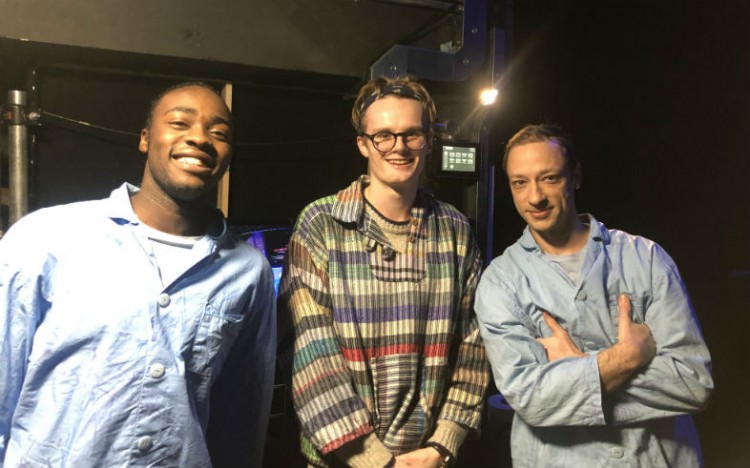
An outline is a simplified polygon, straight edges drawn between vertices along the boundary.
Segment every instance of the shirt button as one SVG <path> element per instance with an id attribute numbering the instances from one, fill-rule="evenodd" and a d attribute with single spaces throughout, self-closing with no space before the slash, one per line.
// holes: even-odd
<path id="1" fill-rule="evenodd" d="M 148 436 L 144 436 L 137 441 L 137 447 L 139 451 L 144 453 L 150 450 L 153 446 L 153 442 L 152 438 Z"/>
<path id="2" fill-rule="evenodd" d="M 415 226 L 418 225 L 419 221 L 418 219 L 414 218 L 412 218 L 411 223 L 411 224 Z"/>
<path id="3" fill-rule="evenodd" d="M 150 366 L 150 374 L 152 378 L 157 379 L 162 377 L 165 373 L 165 366 L 160 363 L 156 363 Z"/>
<path id="4" fill-rule="evenodd" d="M 384 260 L 389 260 L 393 258 L 394 254 L 395 253 L 393 249 L 389 247 L 384 247 L 383 249 L 382 256 Z"/>
<path id="5" fill-rule="evenodd" d="M 415 241 L 415 237 L 414 235 L 410 235 L 407 237 L 407 241 L 411 243 L 413 243 Z"/>
<path id="6" fill-rule="evenodd" d="M 163 307 L 167 307 L 171 302 L 171 298 L 170 297 L 167 293 L 164 293 L 159 296 L 158 301 L 159 306 Z"/>
<path id="7" fill-rule="evenodd" d="M 581 301 L 585 301 L 587 298 L 586 292 L 582 290 L 580 291 L 579 291 L 576 297 L 576 300 Z"/>
<path id="8" fill-rule="evenodd" d="M 615 447 L 611 449 L 611 456 L 614 458 L 618 458 L 618 459 L 623 457 L 624 453 L 623 449 L 619 447 Z"/>
<path id="9" fill-rule="evenodd" d="M 589 350 L 596 350 L 597 348 L 597 347 L 596 343 L 592 342 L 586 342 L 585 344 L 585 348 Z"/>

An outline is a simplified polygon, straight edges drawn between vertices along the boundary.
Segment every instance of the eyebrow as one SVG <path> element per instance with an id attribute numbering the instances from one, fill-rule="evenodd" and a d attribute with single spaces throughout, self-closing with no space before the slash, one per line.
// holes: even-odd
<path id="1" fill-rule="evenodd" d="M 187 113 L 193 115 L 197 115 L 197 110 L 193 108 L 181 106 L 176 106 L 165 111 L 163 115 L 166 115 L 172 112 L 180 112 Z M 210 124 L 224 124 L 228 126 L 233 130 L 233 126 L 230 120 L 216 115 L 211 117 Z"/>
<path id="2" fill-rule="evenodd" d="M 399 133 L 401 132 L 395 132 L 392 128 L 392 127 L 387 126 L 385 127 L 380 129 L 376 129 L 372 131 L 373 134 L 381 132 Z M 426 131 L 423 126 L 415 126 L 405 129 L 400 133 L 418 130 L 426 132 Z"/>

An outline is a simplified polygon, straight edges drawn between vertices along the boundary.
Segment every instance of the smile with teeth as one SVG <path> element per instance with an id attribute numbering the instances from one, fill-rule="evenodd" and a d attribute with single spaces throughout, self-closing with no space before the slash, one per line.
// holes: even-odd
<path id="1" fill-rule="evenodd" d="M 209 167 L 205 162 L 198 158 L 188 156 L 184 156 L 182 157 L 178 157 L 177 160 L 182 163 L 188 166 L 207 167 Z"/>
<path id="2" fill-rule="evenodd" d="M 411 159 L 386 159 L 387 162 L 393 165 L 400 166 L 407 165 L 413 162 L 413 160 Z"/>

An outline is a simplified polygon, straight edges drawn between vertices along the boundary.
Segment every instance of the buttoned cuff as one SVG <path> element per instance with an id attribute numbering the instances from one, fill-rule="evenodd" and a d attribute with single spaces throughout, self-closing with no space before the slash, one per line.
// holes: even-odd
<path id="1" fill-rule="evenodd" d="M 436 429 L 428 441 L 436 443 L 450 451 L 454 459 L 456 456 L 459 448 L 462 444 L 467 436 L 469 431 L 466 427 L 448 420 L 439 420 Z"/>
<path id="2" fill-rule="evenodd" d="M 354 468 L 363 468 L 382 467 L 389 466 L 394 457 L 390 451 L 377 437 L 373 432 L 347 443 L 332 452 L 334 455 L 341 460 L 348 466 Z"/>

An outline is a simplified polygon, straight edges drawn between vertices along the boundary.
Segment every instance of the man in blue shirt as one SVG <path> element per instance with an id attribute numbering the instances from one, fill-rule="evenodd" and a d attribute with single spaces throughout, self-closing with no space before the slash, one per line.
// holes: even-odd
<path id="1" fill-rule="evenodd" d="M 498 389 L 516 412 L 510 437 L 513 467 L 592 467 L 619 466 L 700 467 L 701 456 L 697 433 L 688 413 L 703 409 L 713 388 L 709 355 L 686 290 L 674 262 L 663 249 L 650 240 L 607 228 L 590 215 L 577 215 L 573 192 L 581 184 L 581 169 L 572 152 L 570 143 L 556 126 L 534 125 L 523 128 L 509 141 L 503 161 L 516 209 L 528 225 L 520 239 L 492 262 L 480 280 L 475 306 Z"/>
<path id="2" fill-rule="evenodd" d="M 262 254 L 228 233 L 226 220 L 207 200 L 230 162 L 233 125 L 228 107 L 210 87 L 200 83 L 185 83 L 168 89 L 153 102 L 138 148 L 148 156 L 140 189 L 125 183 L 107 199 L 69 204 L 36 211 L 17 222 L 0 242 L 0 467 L 37 466 L 53 467 L 212 466 L 206 441 L 211 391 L 222 368 L 229 383 L 216 388 L 221 409 L 248 423 L 222 439 L 221 449 L 230 444 L 247 456 L 247 466 L 260 465 L 273 383 L 275 351 L 275 299 L 272 271 Z"/>

